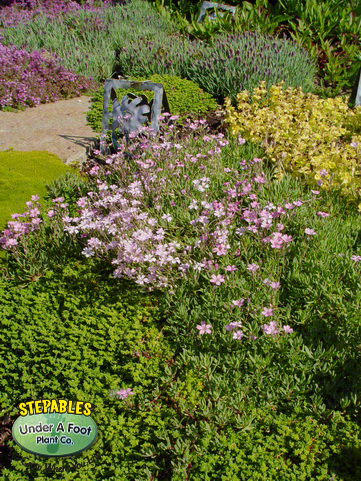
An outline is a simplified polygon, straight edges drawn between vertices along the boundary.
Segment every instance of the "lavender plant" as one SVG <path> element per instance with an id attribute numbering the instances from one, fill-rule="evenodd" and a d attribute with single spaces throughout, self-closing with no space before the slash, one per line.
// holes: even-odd
<path id="1" fill-rule="evenodd" d="M 166 37 L 177 31 L 175 25 L 161 19 L 149 4 L 137 0 L 126 6 L 119 5 L 109 6 L 107 2 L 100 8 L 75 9 L 75 11 L 59 11 L 55 14 L 52 10 L 36 11 L 30 22 L 30 13 L 22 17 L 24 10 L 19 11 L 19 19 L 3 20 L 3 44 L 8 46 L 15 45 L 20 49 L 24 49 L 30 52 L 44 48 L 62 57 L 62 64 L 67 69 L 73 69 L 78 74 L 94 78 L 97 82 L 114 76 L 115 72 L 114 64 L 116 59 L 116 53 L 120 46 L 131 46 L 139 43 L 140 49 L 135 53 L 138 63 L 143 55 L 142 48 L 145 40 L 157 36 L 160 43 L 165 42 Z"/>
<path id="2" fill-rule="evenodd" d="M 305 50 L 301 49 L 295 44 L 285 39 L 281 40 L 268 36 L 252 32 L 247 32 L 243 34 L 226 35 L 220 36 L 209 46 L 205 47 L 200 55 L 193 48 L 193 53 L 187 53 L 192 60 L 187 66 L 187 75 L 197 83 L 206 91 L 219 99 L 229 96 L 234 103 L 238 92 L 242 90 L 253 90 L 256 86 L 258 81 L 265 80 L 268 88 L 279 81 L 284 80 L 285 86 L 302 86 L 305 92 L 313 91 L 316 71 L 316 66 Z"/>
<path id="3" fill-rule="evenodd" d="M 0 27 L 4 28 L 11 27 L 15 27 L 22 24 L 28 23 L 40 15 L 44 15 L 49 19 L 55 19 L 60 15 L 77 12 L 84 10 L 92 11 L 97 14 L 104 7 L 109 6 L 113 3 L 109 0 L 100 0 L 102 1 L 91 0 L 84 2 L 80 6 L 79 2 L 68 0 L 16 0 L 3 7 L 0 11 Z"/>

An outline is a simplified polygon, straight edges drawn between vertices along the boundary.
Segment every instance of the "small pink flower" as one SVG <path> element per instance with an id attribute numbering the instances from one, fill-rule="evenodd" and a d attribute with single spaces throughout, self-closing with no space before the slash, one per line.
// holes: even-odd
<path id="1" fill-rule="evenodd" d="M 248 270 L 253 273 L 258 269 L 261 267 L 256 264 L 252 263 L 253 264 L 249 264 L 247 268 L 247 270 Z"/>
<path id="2" fill-rule="evenodd" d="M 31 198 L 33 202 L 34 200 L 34 202 L 39 200 L 40 196 L 39 198 L 39 195 L 33 195 Z"/>
<path id="3" fill-rule="evenodd" d="M 233 272 L 237 270 L 237 267 L 233 265 L 231 265 L 233 266 L 229 265 L 224 269 L 228 272 Z"/>
<path id="4" fill-rule="evenodd" d="M 225 245 L 223 244 L 218 244 L 212 251 L 219 256 L 227 254 L 227 249 Z"/>
<path id="5" fill-rule="evenodd" d="M 239 330 L 234 333 L 233 334 L 233 339 L 241 340 L 244 335 L 242 331 L 240 330 Z"/>
<path id="6" fill-rule="evenodd" d="M 263 184 L 265 183 L 265 178 L 262 176 L 258 176 L 254 178 L 254 180 L 256 183 Z"/>
<path id="7" fill-rule="evenodd" d="M 292 205 L 294 204 L 288 203 L 284 205 L 286 206 L 285 207 L 290 210 L 293 209 L 294 206 Z"/>
<path id="8" fill-rule="evenodd" d="M 206 324 L 203 320 L 201 324 L 196 326 L 198 330 L 199 330 L 201 335 L 206 334 L 211 334 L 211 332 L 212 326 L 210 324 Z"/>
<path id="9" fill-rule="evenodd" d="M 284 332 L 287 334 L 289 334 L 293 332 L 293 330 L 290 326 L 286 325 L 284 327 L 283 325 Z"/>
<path id="10" fill-rule="evenodd" d="M 14 246 L 18 244 L 17 240 L 13 238 L 10 238 L 6 240 L 5 245 L 6 247 L 10 247 Z"/>
<path id="11" fill-rule="evenodd" d="M 242 322 L 240 321 L 235 321 L 233 322 L 232 322 L 228 325 L 226 325 L 226 329 L 227 331 L 231 331 L 238 327 L 242 327 Z"/>
<path id="12" fill-rule="evenodd" d="M 220 275 L 212 275 L 210 281 L 210 282 L 219 286 L 226 281 L 224 281 L 224 276 Z"/>
<path id="13" fill-rule="evenodd" d="M 311 190 L 311 191 L 314 195 L 318 195 L 320 192 L 316 190 Z"/>
<path id="14" fill-rule="evenodd" d="M 241 145 L 245 143 L 247 141 L 244 139 L 239 135 L 238 137 L 238 141 L 239 145 Z"/>
<path id="15" fill-rule="evenodd" d="M 288 243 L 292 241 L 292 239 L 293 241 L 292 236 L 288 235 L 283 235 L 282 238 L 283 242 Z"/>
<path id="16" fill-rule="evenodd" d="M 242 307 L 244 303 L 244 299 L 239 299 L 241 300 L 233 300 L 232 303 L 233 305 L 238 307 Z"/>
<path id="17" fill-rule="evenodd" d="M 271 282 L 270 285 L 271 288 L 275 290 L 279 289 L 280 287 L 280 282 Z"/>
<path id="18" fill-rule="evenodd" d="M 361 256 L 356 255 L 352 255 L 354 256 L 351 256 L 351 259 L 355 261 L 356 264 L 358 262 L 361 261 Z"/>
<path id="19" fill-rule="evenodd" d="M 115 394 L 119 397 L 119 398 L 124 399 L 128 397 L 130 395 L 134 395 L 131 388 L 127 388 L 129 389 L 122 389 Z"/>
<path id="20" fill-rule="evenodd" d="M 331 214 L 321 211 L 320 211 L 316 214 L 323 217 L 327 217 Z"/>
<path id="21" fill-rule="evenodd" d="M 303 202 L 299 200 L 300 201 L 294 201 L 293 204 L 297 206 L 299 206 L 303 205 Z"/>
<path id="22" fill-rule="evenodd" d="M 318 234 L 313 230 L 315 229 L 306 228 L 305 231 L 306 234 L 309 235 L 314 235 Z"/>
<path id="23" fill-rule="evenodd" d="M 271 308 L 265 308 L 262 310 L 262 314 L 266 317 L 269 317 L 273 315 L 274 313 L 273 314 L 273 309 Z"/>
<path id="24" fill-rule="evenodd" d="M 278 325 L 279 324 L 275 321 L 271 321 L 269 325 L 266 324 L 261 327 L 261 328 L 267 336 L 268 335 L 275 335 L 279 333 L 279 330 L 277 329 Z"/>
<path id="25" fill-rule="evenodd" d="M 55 216 L 56 214 L 57 213 L 53 210 L 49 210 L 47 213 L 48 217 L 51 218 Z"/>

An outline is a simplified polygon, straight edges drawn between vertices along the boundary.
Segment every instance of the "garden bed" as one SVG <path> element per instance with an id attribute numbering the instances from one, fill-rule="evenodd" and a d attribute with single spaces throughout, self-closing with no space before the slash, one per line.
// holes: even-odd
<path id="1" fill-rule="evenodd" d="M 267 86 L 261 70 L 247 74 L 253 102 L 228 79 L 207 86 L 207 71 L 214 75 L 217 67 L 198 57 L 199 70 L 188 65 L 188 75 L 212 93 L 220 108 L 186 120 L 163 112 L 157 136 L 146 128 L 126 146 L 100 160 L 96 152 L 83 167 L 83 176 L 69 173 L 50 184 L 40 204 L 35 194 L 14 217 L 0 237 L 6 257 L 1 264 L 0 297 L 0 328 L 8 334 L 0 343 L 1 434 L 4 480 L 105 480 L 178 481 L 261 480 L 350 481 L 361 478 L 360 355 L 360 302 L 361 224 L 358 189 L 351 194 L 335 180 L 340 172 L 358 184 L 359 172 L 351 167 L 358 156 L 358 111 L 350 110 L 345 99 L 324 101 L 276 85 L 278 68 Z M 100 434 L 94 446 L 71 458 L 58 458 L 45 473 L 47 462 L 21 450 L 8 435 L 21 401 L 46 398 L 87 400 L 95 406 L 92 414 Z M 141 24 L 149 45 L 148 58 L 155 47 L 159 59 L 174 61 L 175 71 L 184 59 L 198 56 L 196 43 L 181 55 L 166 38 L 174 33 L 174 23 L 151 12 L 148 3 L 132 17 L 133 2 L 117 13 L 133 23 L 129 31 L 132 43 Z M 133 44 L 124 53 L 107 52 L 113 68 L 123 58 L 127 76 L 166 75 L 165 60 L 157 72 L 157 63 L 131 61 Z M 293 80 L 307 91 L 315 77 L 306 68 L 310 59 L 293 45 L 277 46 L 305 67 Z M 237 40 L 225 39 L 215 46 L 229 69 L 238 69 L 227 56 Z M 164 26 L 163 52 L 154 37 L 154 26 Z M 241 38 L 243 43 L 267 41 L 252 34 Z M 5 33 L 21 43 L 21 30 Z M 297 128 L 302 141 L 289 141 Z M 326 151 L 333 152 L 333 165 L 327 163 Z M 89 21 L 90 29 L 97 40 L 96 26 Z M 290 76 L 294 67 L 285 60 Z M 324 134 L 317 140 L 317 125 Z M 316 166 L 310 175 L 308 163 Z M 110 13 L 105 9 L 101 21 Z"/>

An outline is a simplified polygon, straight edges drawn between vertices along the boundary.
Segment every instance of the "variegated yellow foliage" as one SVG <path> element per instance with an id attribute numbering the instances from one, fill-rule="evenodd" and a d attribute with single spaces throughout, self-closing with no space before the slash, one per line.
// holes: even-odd
<path id="1" fill-rule="evenodd" d="M 264 147 L 269 157 L 276 165 L 275 173 L 277 178 L 281 179 L 287 170 L 296 176 L 304 176 L 312 186 L 322 180 L 321 188 L 327 189 L 330 185 L 352 201 L 361 197 L 361 106 L 350 109 L 342 96 L 331 99 L 322 99 L 312 93 L 305 94 L 301 88 L 284 90 L 282 83 L 271 87 L 268 93 L 265 87 L 265 82 L 261 82 L 251 96 L 246 90 L 237 95 L 238 105 L 235 109 L 228 97 L 225 101 L 227 115 L 225 120 L 229 125 L 231 135 L 240 135 L 248 140 L 259 143 Z"/>

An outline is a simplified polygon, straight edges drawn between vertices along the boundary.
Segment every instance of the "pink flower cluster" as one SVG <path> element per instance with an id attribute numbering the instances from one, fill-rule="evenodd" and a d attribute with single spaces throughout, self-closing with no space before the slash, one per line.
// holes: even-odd
<path id="1" fill-rule="evenodd" d="M 279 221 L 283 215 L 286 219 L 304 204 L 299 200 L 276 206 L 268 202 L 262 206 L 257 194 L 266 182 L 261 159 L 241 160 L 237 168 L 223 167 L 224 160 L 218 155 L 228 143 L 222 134 L 208 135 L 206 126 L 200 121 L 193 121 L 190 136 L 173 141 L 173 133 L 163 125 L 159 139 L 146 128 L 142 129 L 140 140 L 131 144 L 127 149 L 132 155 L 132 163 L 124 156 L 125 146 L 121 146 L 117 154 L 108 157 L 104 168 L 97 165 L 91 169 L 91 190 L 77 201 L 78 211 L 74 218 L 69 215 L 68 206 L 61 197 L 53 200 L 54 207 L 46 213 L 50 219 L 61 216 L 65 231 L 83 244 L 83 256 L 88 257 L 99 256 L 114 266 L 114 277 L 130 279 L 150 290 L 175 285 L 181 278 L 190 277 L 196 282 L 201 279 L 211 283 L 214 290 L 227 286 L 236 275 L 241 275 L 240 267 L 232 263 L 240 254 L 239 237 L 249 234 L 274 249 L 286 247 L 294 240 L 284 232 L 285 226 Z M 29 203 L 27 227 L 11 224 L 0 241 L 4 248 L 14 250 L 18 237 L 36 228 L 41 209 Z M 245 336 L 241 321 L 233 320 L 225 328 L 239 341 Z M 262 272 L 260 263 L 250 262 L 245 268 L 256 280 Z M 264 334 L 276 334 L 282 329 L 275 320 L 263 326 Z M 212 333 L 212 325 L 203 321 L 197 328 L 201 335 Z M 275 291 L 280 288 L 280 283 L 267 278 L 262 282 Z M 261 314 L 266 318 L 274 315 L 273 307 L 264 307 Z M 243 307 L 245 299 L 232 300 L 232 309 Z M 283 326 L 283 333 L 293 332 L 289 326 Z M 204 142 L 205 132 L 208 140 Z"/>
<path id="2" fill-rule="evenodd" d="M 0 23 L 2 23 L 5 28 L 10 27 L 14 27 L 20 24 L 24 24 L 30 22 L 35 15 L 43 14 L 49 19 L 57 17 L 62 14 L 73 13 L 80 10 L 84 10 L 96 12 L 100 12 L 101 8 L 95 6 L 94 0 L 88 0 L 82 5 L 75 1 L 69 0 L 18 0 L 12 1 L 8 1 L 8 5 L 0 9 Z M 103 6 L 109 6 L 113 3 L 109 0 L 103 0 Z"/>
<path id="3" fill-rule="evenodd" d="M 0 43 L 0 109 L 9 106 L 16 109 L 20 106 L 34 106 L 39 104 L 54 101 L 66 97 L 77 96 L 90 88 L 95 88 L 96 85 L 93 80 L 89 79 L 68 71 L 60 64 L 60 58 L 56 55 L 52 53 L 52 58 L 45 58 L 44 50 L 40 52 L 35 51 L 30 53 L 25 50 L 18 50 L 15 45 L 8 47 Z"/>
<path id="4" fill-rule="evenodd" d="M 278 334 L 283 331 L 285 334 L 289 334 L 293 332 L 293 330 L 290 326 L 286 325 L 282 327 L 275 321 L 271 321 L 270 324 L 264 324 L 261 328 L 263 332 L 267 335 L 274 335 Z"/>
<path id="5" fill-rule="evenodd" d="M 9 221 L 7 228 L 2 233 L 2 237 L 0 237 L 0 245 L 3 249 L 16 252 L 16 248 L 19 244 L 21 239 L 30 233 L 38 230 L 40 225 L 44 222 L 41 215 L 41 206 L 38 195 L 32 195 L 32 200 L 27 202 L 28 211 L 21 214 L 16 213 L 11 216 L 14 221 Z M 47 213 L 48 218 L 52 218 L 61 212 L 67 212 L 68 203 L 64 203 L 64 198 L 61 197 L 53 199 L 54 209 L 49 210 Z"/>
<path id="6" fill-rule="evenodd" d="M 13 250 L 14 247 L 18 245 L 20 238 L 29 233 L 36 231 L 41 223 L 43 222 L 40 216 L 41 205 L 37 202 L 40 196 L 36 196 L 32 196 L 32 200 L 26 203 L 28 210 L 22 214 L 12 214 L 13 221 L 8 221 L 8 228 L 3 231 L 3 235 L 0 239 L 0 246 L 7 250 Z"/>

